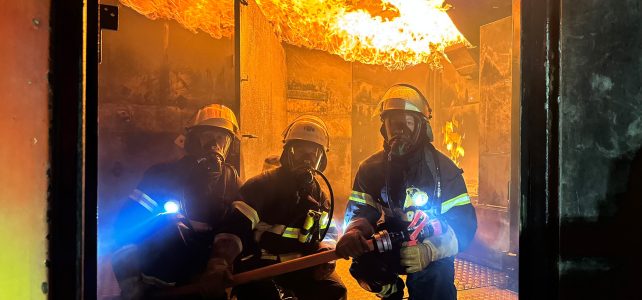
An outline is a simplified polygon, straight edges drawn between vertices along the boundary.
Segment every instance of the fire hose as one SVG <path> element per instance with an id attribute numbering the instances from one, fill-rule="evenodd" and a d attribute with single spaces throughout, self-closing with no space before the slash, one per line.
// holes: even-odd
<path id="1" fill-rule="evenodd" d="M 429 220 L 428 216 L 422 211 L 417 211 L 407 230 L 396 232 L 390 232 L 383 230 L 376 233 L 367 241 L 369 252 L 376 251 L 379 253 L 389 252 L 396 248 L 401 246 L 404 242 L 408 245 L 415 245 L 420 235 L 424 237 L 429 237 L 435 235 L 440 235 L 444 230 L 441 222 L 437 219 Z M 284 262 L 253 270 L 233 275 L 232 286 L 242 285 L 254 281 L 261 280 L 288 273 L 308 268 L 335 260 L 339 259 L 334 250 L 325 251 Z"/>

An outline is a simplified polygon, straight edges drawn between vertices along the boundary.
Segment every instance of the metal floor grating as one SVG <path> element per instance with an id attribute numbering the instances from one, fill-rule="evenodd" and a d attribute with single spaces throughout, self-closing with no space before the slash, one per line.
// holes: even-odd
<path id="1" fill-rule="evenodd" d="M 461 259 L 456 259 L 455 264 L 455 285 L 459 291 L 463 290 L 474 289 L 493 286 L 499 288 L 504 288 L 507 286 L 508 278 L 505 273 Z"/>

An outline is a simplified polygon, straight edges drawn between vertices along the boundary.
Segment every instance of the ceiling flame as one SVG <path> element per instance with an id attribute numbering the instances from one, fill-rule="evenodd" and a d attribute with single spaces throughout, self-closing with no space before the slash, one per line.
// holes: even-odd
<path id="1" fill-rule="evenodd" d="M 465 137 L 465 134 L 461 134 L 458 132 L 460 129 L 460 122 L 453 117 L 452 121 L 447 121 L 442 130 L 443 135 L 444 137 L 443 141 L 443 145 L 445 146 L 451 160 L 458 166 L 460 165 L 461 161 L 465 154 L 465 151 L 463 147 L 463 141 Z"/>
<path id="2" fill-rule="evenodd" d="M 255 0 L 266 17 L 274 26 L 276 32 L 282 40 L 290 44 L 325 51 L 339 56 L 348 61 L 356 61 L 368 64 L 383 65 L 392 70 L 401 69 L 421 63 L 427 63 L 434 68 L 440 68 L 440 60 L 446 48 L 456 44 L 471 45 L 458 30 L 446 12 L 449 6 L 444 5 L 444 0 L 379 0 L 367 1 L 345 0 Z M 199 29 L 216 38 L 233 36 L 233 0 L 224 1 L 212 0 L 120 0 L 123 4 L 152 19 L 173 19 L 192 31 Z"/>
<path id="3" fill-rule="evenodd" d="M 200 30 L 207 33 L 216 39 L 233 37 L 234 33 L 234 19 L 233 0 L 222 1 L 218 0 L 119 0 L 122 4 L 131 8 L 137 12 L 153 20 L 164 19 L 174 20 L 189 30 L 196 33 Z"/>

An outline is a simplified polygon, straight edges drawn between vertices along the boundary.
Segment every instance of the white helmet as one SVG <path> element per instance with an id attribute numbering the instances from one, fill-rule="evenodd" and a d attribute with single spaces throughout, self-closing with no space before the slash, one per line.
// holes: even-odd
<path id="1" fill-rule="evenodd" d="M 303 141 L 310 142 L 320 146 L 314 155 L 314 159 L 310 159 L 311 167 L 322 172 L 327 164 L 327 159 L 326 154 L 329 150 L 329 136 L 327 128 L 324 122 L 318 117 L 310 115 L 302 115 L 295 119 L 284 131 L 282 135 L 283 137 L 284 149 L 280 161 L 282 166 L 291 167 L 298 165 L 295 152 L 300 153 L 295 151 L 298 147 L 296 141 Z"/>
<path id="2" fill-rule="evenodd" d="M 295 119 L 285 130 L 282 135 L 284 144 L 294 140 L 300 140 L 313 142 L 322 146 L 325 152 L 329 151 L 329 136 L 327 128 L 324 122 L 318 117 L 311 115 L 302 115 Z"/>

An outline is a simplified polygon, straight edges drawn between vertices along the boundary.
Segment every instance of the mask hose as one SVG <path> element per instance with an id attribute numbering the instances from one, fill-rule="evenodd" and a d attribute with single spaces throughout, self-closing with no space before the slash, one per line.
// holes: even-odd
<path id="1" fill-rule="evenodd" d="M 321 171 L 315 169 L 311 169 L 314 173 L 318 174 L 324 181 L 327 186 L 329 191 L 330 201 L 330 209 L 328 215 L 328 219 L 325 230 L 323 232 L 320 237 L 320 241 L 322 241 L 325 237 L 329 229 L 333 218 L 334 206 L 334 196 L 333 191 L 328 179 L 327 178 Z"/>

